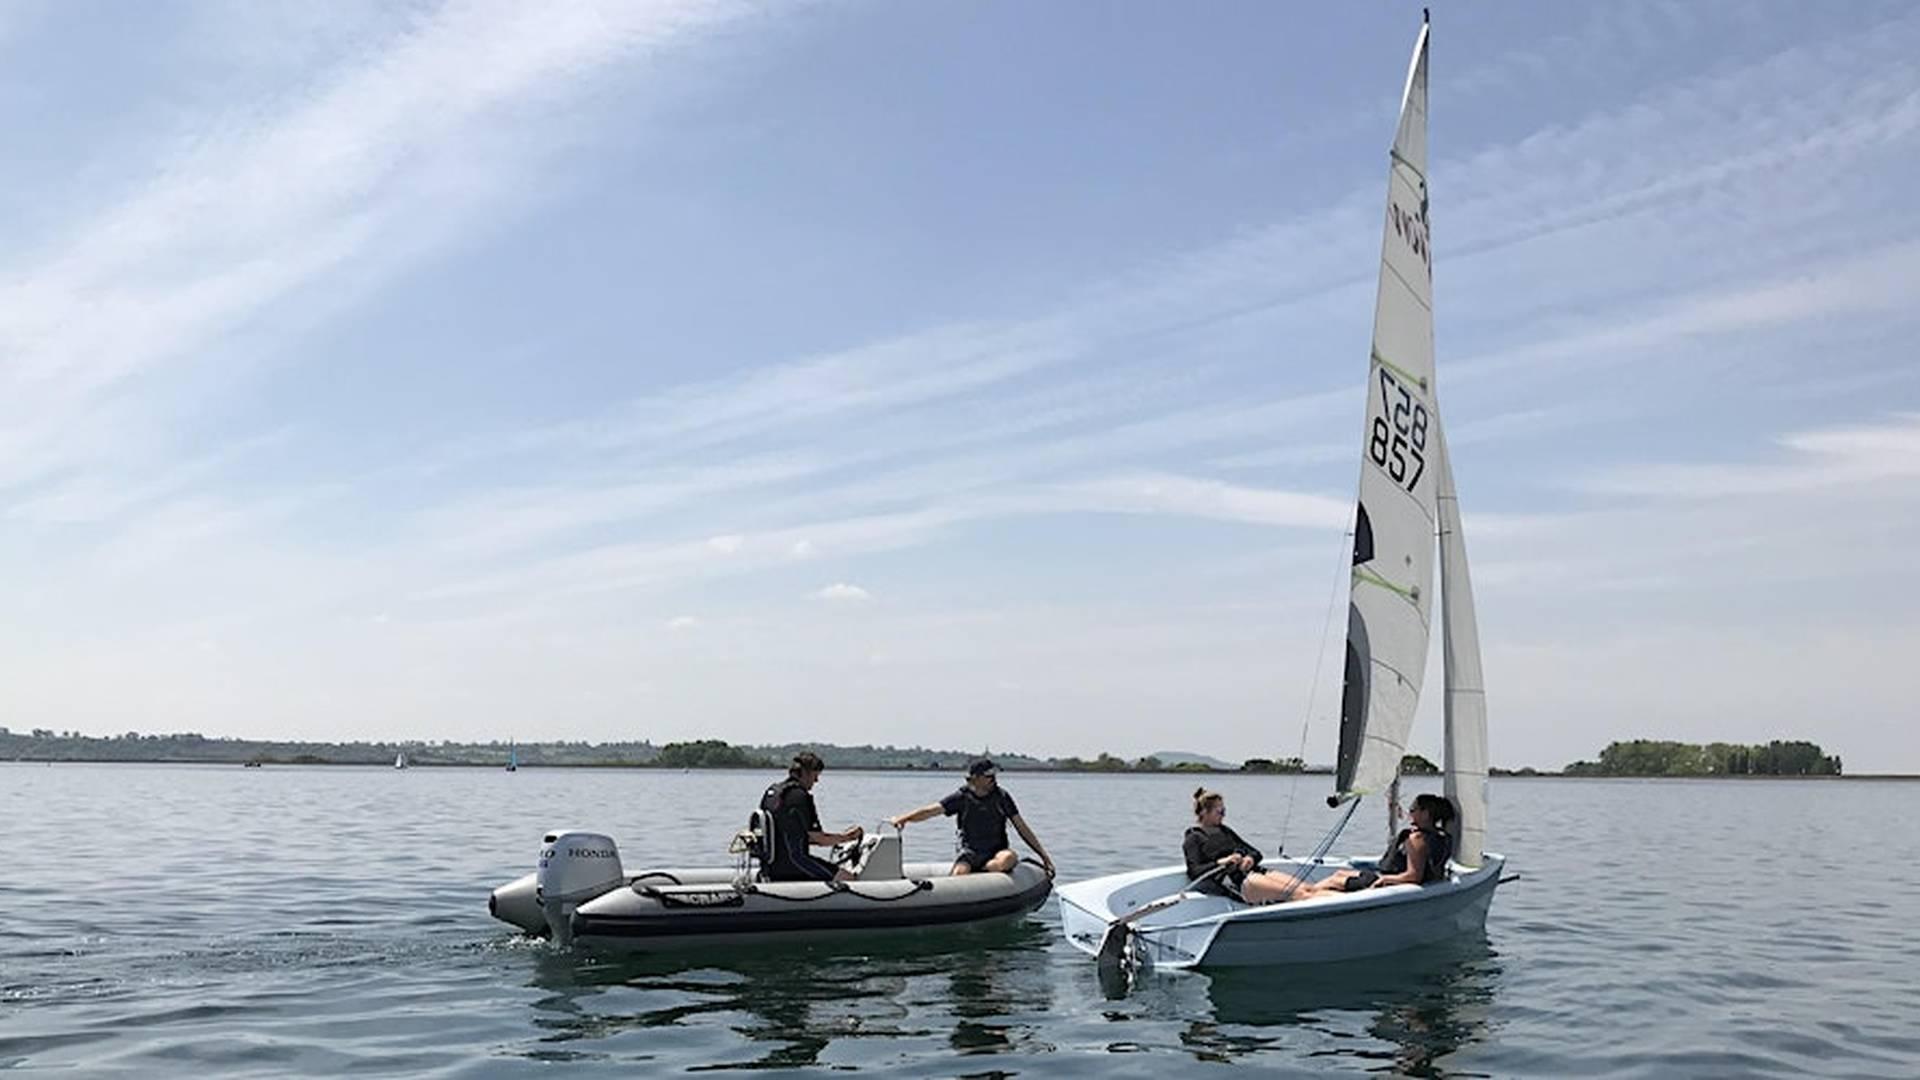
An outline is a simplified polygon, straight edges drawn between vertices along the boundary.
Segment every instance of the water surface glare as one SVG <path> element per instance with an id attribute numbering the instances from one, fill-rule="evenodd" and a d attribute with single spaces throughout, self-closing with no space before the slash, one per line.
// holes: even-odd
<path id="1" fill-rule="evenodd" d="M 0 764 L 0 1070 L 195 1076 L 544 1074 L 563 1061 L 569 1075 L 787 1067 L 935 1076 L 1150 1075 L 1228 1065 L 1302 1074 L 1393 1071 L 1417 1075 L 1920 1076 L 1920 862 L 1907 820 L 1920 783 L 1494 780 L 1492 840 L 1522 880 L 1500 887 L 1483 940 L 1345 968 L 1154 976 L 1119 994 L 1060 939 L 1054 902 L 1017 925 L 901 936 L 874 942 L 632 960 L 562 954 L 487 917 L 487 890 L 531 868 L 543 829 L 571 824 L 613 834 L 627 865 L 716 863 L 771 774 L 709 772 Z M 1010 774 L 1004 780 L 1069 880 L 1175 860 L 1195 777 Z M 1263 848 L 1309 849 L 1328 822 L 1326 777 L 1199 777 L 1228 796 L 1230 823 Z M 815 792 L 827 827 L 863 823 L 931 801 L 958 784 L 953 775 L 829 771 Z M 908 859 L 945 858 L 952 832 L 938 820 L 908 829 Z M 1361 815 L 1341 850 L 1375 849 L 1383 822 Z"/>

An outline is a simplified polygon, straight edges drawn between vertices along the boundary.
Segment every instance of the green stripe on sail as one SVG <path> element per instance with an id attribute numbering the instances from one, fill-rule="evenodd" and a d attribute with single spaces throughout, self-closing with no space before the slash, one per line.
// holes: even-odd
<path id="1" fill-rule="evenodd" d="M 1389 361 L 1375 349 L 1370 351 L 1372 360 L 1384 367 L 1397 376 L 1405 383 L 1416 385 L 1423 391 L 1428 389 L 1427 380 Z"/>
<path id="2" fill-rule="evenodd" d="M 1418 600 L 1417 590 L 1395 584 L 1366 569 L 1358 568 L 1353 571 L 1353 577 L 1355 581 L 1374 585 L 1383 588 L 1400 596 L 1410 602 L 1417 604 Z"/>

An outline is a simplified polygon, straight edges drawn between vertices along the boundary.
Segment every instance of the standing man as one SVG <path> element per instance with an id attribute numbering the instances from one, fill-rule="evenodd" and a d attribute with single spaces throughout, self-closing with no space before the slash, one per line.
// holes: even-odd
<path id="1" fill-rule="evenodd" d="M 961 847 L 951 871 L 955 876 L 978 872 L 1010 872 L 1018 860 L 1008 841 L 1006 826 L 1010 821 L 1027 845 L 1040 857 L 1049 879 L 1055 875 L 1055 866 L 1037 836 L 1023 820 L 1011 795 L 997 784 L 997 765 L 984 757 L 969 765 L 966 784 L 940 801 L 891 818 L 889 822 L 897 828 L 942 814 L 957 818 L 956 825 Z"/>
<path id="2" fill-rule="evenodd" d="M 852 874 L 812 854 L 808 845 L 826 846 L 860 839 L 865 834 L 861 826 L 855 825 L 840 833 L 823 832 L 811 791 L 825 768 L 822 758 L 809 750 L 794 755 L 787 779 L 771 785 L 763 795 L 760 808 L 772 816 L 774 823 L 773 861 L 765 868 L 766 876 L 772 881 L 816 881 L 849 880 Z"/>

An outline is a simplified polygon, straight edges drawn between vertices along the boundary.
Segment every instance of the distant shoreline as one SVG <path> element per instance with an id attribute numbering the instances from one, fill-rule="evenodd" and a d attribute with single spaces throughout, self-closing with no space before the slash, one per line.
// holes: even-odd
<path id="1" fill-rule="evenodd" d="M 24 732 L 0 726 L 0 761 L 275 766 L 295 765 L 427 768 L 558 768 L 779 771 L 803 751 L 818 753 L 832 770 L 953 774 L 982 757 L 992 757 L 1005 772 L 1111 775 L 1334 775 L 1334 766 L 1293 756 L 1251 756 L 1237 762 L 1172 748 L 1131 759 L 1103 751 L 1092 757 L 1032 755 L 1003 748 L 964 749 L 820 742 L 738 745 L 714 738 L 656 744 L 646 739 L 619 741 L 378 741 L 264 740 L 207 736 L 197 733 L 90 735 L 39 728 Z M 1840 760 L 1812 742 L 1775 740 L 1765 744 L 1697 744 L 1637 739 L 1610 743 L 1594 761 L 1577 761 L 1559 769 L 1491 767 L 1490 777 L 1577 779 L 1920 779 L 1910 774 L 1845 775 Z M 1410 752 L 1400 761 L 1402 777 L 1440 776 L 1439 764 Z"/>
<path id="2" fill-rule="evenodd" d="M 1608 781 L 1617 780 L 1745 782 L 1804 781 L 1836 782 L 1859 781 L 1920 781 L 1920 774 L 1774 775 L 1571 774 L 1538 770 L 1528 773 L 1506 771 L 1493 773 L 1490 780 Z M 349 761 L 329 760 L 248 762 L 225 758 L 114 758 L 71 756 L 67 757 L 0 759 L 0 764 L 23 765 L 83 764 L 120 765 L 164 764 L 215 767 L 332 768 L 392 769 L 393 765 L 380 761 Z M 1156 769 L 1101 770 L 1021 766 L 1002 769 L 1004 775 L 1049 775 L 1102 777 L 1135 776 L 1331 776 L 1331 768 L 1313 767 L 1296 771 L 1258 771 L 1193 767 Z M 776 765 L 685 766 L 627 762 L 520 763 L 517 770 L 614 770 L 640 772 L 734 772 L 761 773 L 780 768 Z M 964 772 L 963 767 L 856 765 L 829 769 L 835 773 L 890 773 L 931 774 Z M 406 770 L 469 769 L 507 771 L 501 762 L 449 761 L 408 762 Z M 1406 774 L 1406 780 L 1439 779 L 1435 774 Z"/>

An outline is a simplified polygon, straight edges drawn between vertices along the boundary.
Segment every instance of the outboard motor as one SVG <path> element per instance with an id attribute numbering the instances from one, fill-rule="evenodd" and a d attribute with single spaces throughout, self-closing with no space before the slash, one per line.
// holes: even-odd
<path id="1" fill-rule="evenodd" d="M 624 883 L 625 878 L 615 842 L 606 835 L 576 831 L 555 831 L 544 836 L 536 877 L 536 894 L 555 943 L 564 946 L 571 943 L 571 913 L 580 905 Z"/>

